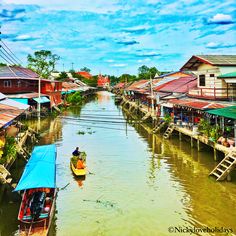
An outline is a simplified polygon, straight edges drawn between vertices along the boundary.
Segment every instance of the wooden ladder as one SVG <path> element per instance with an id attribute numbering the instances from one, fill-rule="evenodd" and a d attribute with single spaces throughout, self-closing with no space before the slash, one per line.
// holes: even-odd
<path id="1" fill-rule="evenodd" d="M 171 123 L 165 132 L 163 136 L 165 139 L 168 139 L 173 132 L 174 131 L 174 127 L 175 127 L 173 123 Z"/>
<path id="2" fill-rule="evenodd" d="M 165 124 L 165 122 L 159 122 L 154 128 L 152 131 L 154 134 L 158 132 L 159 130 L 160 132 L 160 130 Z"/>
<path id="3" fill-rule="evenodd" d="M 225 157 L 213 170 L 209 175 L 213 175 L 215 176 L 217 181 L 221 181 L 224 180 L 235 167 L 236 163 L 236 153 L 235 151 L 231 151 L 233 152 L 228 153 Z"/>
<path id="4" fill-rule="evenodd" d="M 149 112 L 147 113 L 146 114 L 141 120 L 144 121 L 150 117 L 151 115 L 151 113 Z"/>

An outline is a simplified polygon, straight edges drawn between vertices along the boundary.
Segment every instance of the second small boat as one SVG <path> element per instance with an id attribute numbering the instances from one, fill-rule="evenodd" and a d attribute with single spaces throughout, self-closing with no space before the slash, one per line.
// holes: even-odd
<path id="1" fill-rule="evenodd" d="M 83 163 L 87 162 L 86 161 L 86 154 L 85 152 L 81 152 L 80 156 L 72 156 L 70 162 L 70 166 L 73 173 L 76 177 L 83 176 L 85 176 L 87 172 L 86 169 L 87 168 L 82 169 L 78 169 L 77 166 L 77 162 L 79 158 L 82 158 Z"/>

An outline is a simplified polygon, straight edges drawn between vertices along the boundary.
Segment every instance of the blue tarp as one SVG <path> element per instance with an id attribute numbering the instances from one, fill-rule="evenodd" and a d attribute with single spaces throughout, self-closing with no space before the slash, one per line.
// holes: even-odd
<path id="1" fill-rule="evenodd" d="M 17 186 L 14 191 L 18 191 L 27 189 L 36 188 L 56 188 L 56 147 L 53 143 L 52 145 L 36 146 L 33 151 L 31 157 L 28 162 L 25 168 L 21 178 Z"/>
<path id="2" fill-rule="evenodd" d="M 41 104 L 42 103 L 47 103 L 51 101 L 47 98 L 48 97 L 43 96 L 39 98 L 34 98 L 32 99 L 36 101 L 36 102 Z"/>

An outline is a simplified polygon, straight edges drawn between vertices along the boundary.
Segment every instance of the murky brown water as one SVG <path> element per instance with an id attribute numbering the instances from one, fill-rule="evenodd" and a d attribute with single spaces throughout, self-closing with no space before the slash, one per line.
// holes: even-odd
<path id="1" fill-rule="evenodd" d="M 41 120 L 41 130 L 45 130 L 44 136 L 41 140 L 41 144 L 56 142 L 58 154 L 57 163 L 57 187 L 62 187 L 70 183 L 66 189 L 59 192 L 56 205 L 56 212 L 53 226 L 50 235 L 93 236 L 103 235 L 110 236 L 129 236 L 190 235 L 190 233 L 171 233 L 172 227 L 184 230 L 188 227 L 209 228 L 221 227 L 232 229 L 236 234 L 236 176 L 234 172 L 232 183 L 217 183 L 207 176 L 214 166 L 213 155 L 209 150 L 199 152 L 186 141 L 180 141 L 174 137 L 170 140 L 163 140 L 161 136 L 148 134 L 149 128 L 138 125 L 132 126 L 126 123 L 121 109 L 115 106 L 113 96 L 106 92 L 100 92 L 97 99 L 88 103 L 81 109 L 75 109 L 65 112 L 64 117 L 51 120 L 50 124 L 48 120 Z M 17 214 L 19 203 L 11 203 L 5 198 L 0 207 L 0 235 L 14 235 L 17 231 Z M 87 164 L 90 170 L 95 175 L 87 175 L 84 181 L 74 179 L 69 166 L 71 152 L 77 145 L 87 153 Z M 228 235 L 225 233 L 198 233 L 192 235 Z M 79 136 L 78 131 L 86 133 Z"/>

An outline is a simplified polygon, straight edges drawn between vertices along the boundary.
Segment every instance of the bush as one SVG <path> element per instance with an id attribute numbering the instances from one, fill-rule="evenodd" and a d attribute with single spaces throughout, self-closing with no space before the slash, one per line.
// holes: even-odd
<path id="1" fill-rule="evenodd" d="M 5 145 L 3 149 L 3 155 L 0 161 L 1 164 L 7 163 L 9 161 L 13 158 L 16 158 L 17 151 L 16 150 L 16 142 L 14 137 L 7 136 L 6 139 Z"/>
<path id="2" fill-rule="evenodd" d="M 76 92 L 72 94 L 69 94 L 66 99 L 67 102 L 73 104 L 73 105 L 77 105 L 81 104 L 82 100 L 82 99 L 81 95 L 79 91 Z"/>

